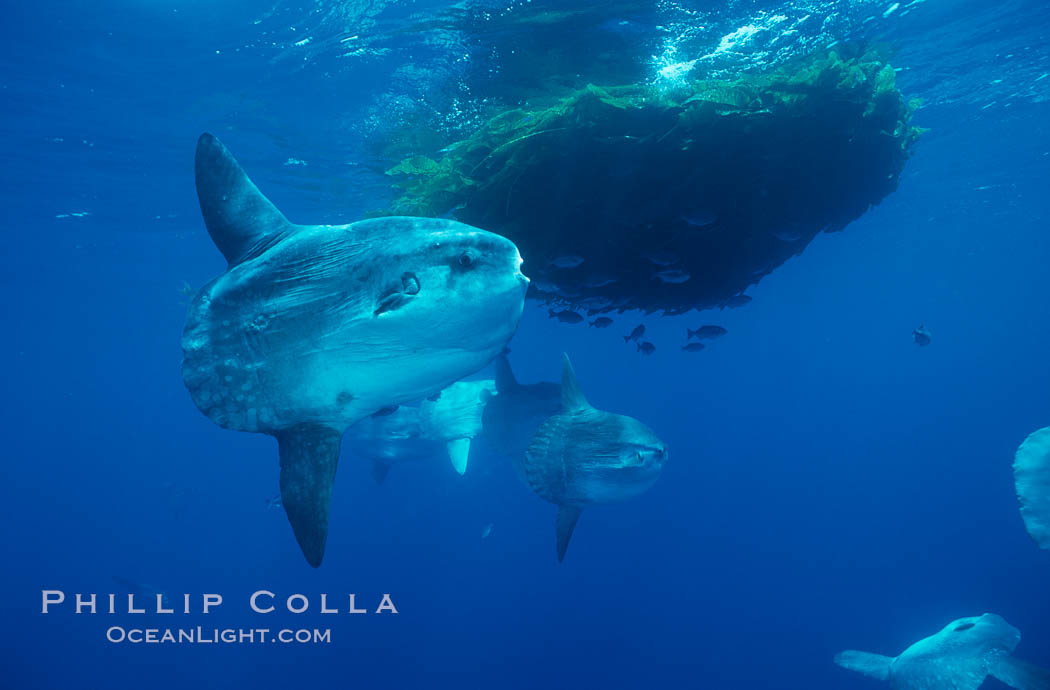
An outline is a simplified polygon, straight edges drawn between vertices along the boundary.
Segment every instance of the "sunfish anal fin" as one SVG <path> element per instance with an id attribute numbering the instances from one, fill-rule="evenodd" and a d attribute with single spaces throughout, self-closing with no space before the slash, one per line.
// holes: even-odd
<path id="1" fill-rule="evenodd" d="M 568 414 L 592 409 L 581 390 L 577 380 L 572 366 L 567 354 L 563 353 L 563 361 L 562 384 L 561 392 L 562 396 L 562 404 L 564 412 Z"/>
<path id="2" fill-rule="evenodd" d="M 301 424 L 277 433 L 281 470 L 280 483 L 282 502 L 296 538 L 307 561 L 315 568 L 320 566 L 324 555 L 328 529 L 331 495 L 339 457 L 341 433 L 331 428 L 316 424 Z"/>
<path id="3" fill-rule="evenodd" d="M 890 667 L 895 658 L 876 654 L 852 650 L 848 650 L 835 655 L 834 662 L 839 666 L 879 680 L 888 680 Z"/>
<path id="4" fill-rule="evenodd" d="M 382 485 L 386 479 L 390 469 L 390 465 L 374 459 L 372 467 L 372 476 L 377 485 Z"/>
<path id="5" fill-rule="evenodd" d="M 576 524 L 582 512 L 582 507 L 567 505 L 560 505 L 558 511 L 556 525 L 558 562 L 562 562 L 566 552 Z"/>
<path id="6" fill-rule="evenodd" d="M 471 442 L 470 438 L 460 438 L 449 441 L 447 445 L 448 454 L 453 467 L 460 476 L 464 475 L 466 471 L 468 463 Z"/>
<path id="7" fill-rule="evenodd" d="M 1050 690 L 1050 671 L 1024 661 L 1009 656 L 1000 660 L 992 669 L 992 674 L 1000 681 L 1013 688 L 1020 690 Z"/>
<path id="8" fill-rule="evenodd" d="M 203 133 L 198 140 L 195 159 L 196 187 L 204 221 L 213 242 L 232 266 L 240 262 L 255 251 L 293 227 L 280 211 L 263 195 L 245 173 L 234 157 L 218 139 L 209 133 Z"/>

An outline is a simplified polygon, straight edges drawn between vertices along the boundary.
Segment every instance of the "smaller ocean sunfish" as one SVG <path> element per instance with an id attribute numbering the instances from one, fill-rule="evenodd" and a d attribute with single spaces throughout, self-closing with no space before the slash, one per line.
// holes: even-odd
<path id="1" fill-rule="evenodd" d="M 599 410 L 591 406 L 582 393 L 567 355 L 563 355 L 563 368 L 561 392 L 561 412 L 545 420 L 537 430 L 521 462 L 525 481 L 538 496 L 558 506 L 556 527 L 558 560 L 562 561 L 577 521 L 586 506 L 626 500 L 642 493 L 656 481 L 668 456 L 666 445 L 646 426 L 634 418 Z"/>
<path id="2" fill-rule="evenodd" d="M 1010 687 L 1022 690 L 1050 690 L 1050 672 L 1010 656 L 1021 639 L 1019 631 L 997 615 L 987 613 L 980 616 L 960 619 L 950 623 L 938 633 L 913 644 L 895 658 L 852 650 L 842 652 L 835 657 L 835 663 L 843 667 L 877 679 L 887 681 L 893 690 L 977 690 L 990 674 Z"/>

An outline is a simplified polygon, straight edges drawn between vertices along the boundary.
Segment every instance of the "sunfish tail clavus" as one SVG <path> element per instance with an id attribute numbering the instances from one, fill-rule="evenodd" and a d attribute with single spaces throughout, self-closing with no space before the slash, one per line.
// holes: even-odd
<path id="1" fill-rule="evenodd" d="M 563 368 L 561 394 L 561 412 L 545 420 L 537 430 L 523 460 L 523 471 L 526 482 L 540 497 L 559 506 L 556 527 L 558 561 L 563 560 L 578 518 L 586 506 L 620 501 L 642 493 L 656 481 L 668 456 L 666 445 L 646 426 L 634 418 L 599 410 L 591 406 L 583 395 L 567 355 L 563 355 Z"/>
<path id="2" fill-rule="evenodd" d="M 320 565 L 327 537 L 330 499 L 342 434 L 348 426 L 378 410 L 431 395 L 482 368 L 503 350 L 518 326 L 528 281 L 520 272 L 521 258 L 515 245 L 505 238 L 450 220 L 401 217 L 378 218 L 340 226 L 292 224 L 254 185 L 225 147 L 214 137 L 204 133 L 198 142 L 195 165 L 197 189 L 204 221 L 214 242 L 229 262 L 227 270 L 203 288 L 191 303 L 183 336 L 183 378 L 194 401 L 204 414 L 224 428 L 269 434 L 279 441 L 282 501 L 296 537 L 310 565 Z"/>

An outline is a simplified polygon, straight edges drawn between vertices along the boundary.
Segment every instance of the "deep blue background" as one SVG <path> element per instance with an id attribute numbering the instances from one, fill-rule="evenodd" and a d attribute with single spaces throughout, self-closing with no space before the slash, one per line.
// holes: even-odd
<path id="1" fill-rule="evenodd" d="M 1024 633 L 1017 655 L 1050 667 L 1050 560 L 1025 535 L 1013 493 L 1011 455 L 1027 433 L 1050 423 L 1048 182 L 1050 177 L 1050 111 L 1047 94 L 1046 12 L 1040 3 L 1013 3 L 993 19 L 930 0 L 928 13 L 895 28 L 904 88 L 929 100 L 916 121 L 929 129 L 903 175 L 900 190 L 841 234 L 823 236 L 755 288 L 747 309 L 646 321 L 659 351 L 644 359 L 618 339 L 640 320 L 624 314 L 608 332 L 556 324 L 530 302 L 512 349 L 519 380 L 556 380 L 560 351 L 572 354 L 580 381 L 593 404 L 644 419 L 668 442 L 672 454 L 660 483 L 636 501 L 586 512 L 563 565 L 554 560 L 553 508 L 528 492 L 505 461 L 481 453 L 463 479 L 444 462 L 395 467 L 384 487 L 374 486 L 367 466 L 346 454 L 338 476 L 327 559 L 317 572 L 304 563 L 282 513 L 264 508 L 278 481 L 273 439 L 221 430 L 197 412 L 180 382 L 181 284 L 201 285 L 224 268 L 200 221 L 190 173 L 194 140 L 206 128 L 222 137 L 265 191 L 294 221 L 347 222 L 382 204 L 385 182 L 357 164 L 353 123 L 391 66 L 380 56 L 362 66 L 298 68 L 260 36 L 273 3 L 94 3 L 87 7 L 10 6 L 0 50 L 0 121 L 4 248 L 0 256 L 4 532 L 0 636 L 2 688 L 122 688 L 155 687 L 285 687 L 292 683 L 360 687 L 588 687 L 863 688 L 877 685 L 833 666 L 831 657 L 844 647 L 893 654 L 953 619 L 991 610 Z M 115 592 L 114 574 L 151 584 L 172 594 L 220 592 L 227 603 L 211 616 L 146 617 L 153 626 L 332 627 L 332 645 L 129 646 L 103 640 L 111 617 L 39 612 L 39 590 Z M 401 612 L 398 616 L 249 616 L 246 595 L 263 587 L 285 595 L 356 592 L 367 603 L 390 591 Z M 731 333 L 696 356 L 679 352 L 685 326 L 723 324 Z M 915 348 L 909 332 L 923 322 L 935 333 L 932 347 Z M 953 46 L 984 56 L 971 68 Z"/>

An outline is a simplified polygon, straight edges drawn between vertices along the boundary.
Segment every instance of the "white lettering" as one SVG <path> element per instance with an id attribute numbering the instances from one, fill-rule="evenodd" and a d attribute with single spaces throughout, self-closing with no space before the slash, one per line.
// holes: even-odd
<path id="1" fill-rule="evenodd" d="M 209 614 L 209 609 L 213 606 L 220 606 L 223 600 L 222 596 L 218 594 L 203 594 L 203 614 Z"/>
<path id="2" fill-rule="evenodd" d="M 57 590 L 42 590 L 42 613 L 47 615 L 49 605 L 54 604 L 59 604 L 65 601 L 65 597 L 64 592 Z M 57 595 L 57 598 L 53 598 L 53 595 Z"/>
<path id="3" fill-rule="evenodd" d="M 385 611 L 389 611 L 395 614 L 399 613 L 398 612 L 391 599 L 389 594 L 384 594 L 381 602 L 379 606 L 376 611 L 376 613 L 381 613 Z"/>
<path id="4" fill-rule="evenodd" d="M 271 603 L 275 593 L 265 590 L 261 590 L 252 594 L 250 601 L 250 606 L 252 610 L 258 613 L 268 613 L 274 611 L 275 607 L 271 604 L 268 608 L 263 609 L 258 607 L 257 602 L 258 597 L 263 596 L 270 597 Z"/>
<path id="5" fill-rule="evenodd" d="M 303 594 L 294 594 L 289 596 L 286 603 L 287 609 L 291 612 L 297 614 L 305 612 L 308 608 L 309 604 L 308 600 Z M 292 604 L 293 600 L 297 600 L 302 602 L 301 607 L 297 608 Z"/>
<path id="6" fill-rule="evenodd" d="M 96 596 L 94 593 L 90 594 L 89 600 L 85 601 L 83 599 L 82 594 L 78 593 L 75 595 L 76 609 L 76 613 L 78 614 L 82 613 L 82 608 L 86 607 L 90 607 L 90 613 L 92 614 L 96 613 Z"/>

